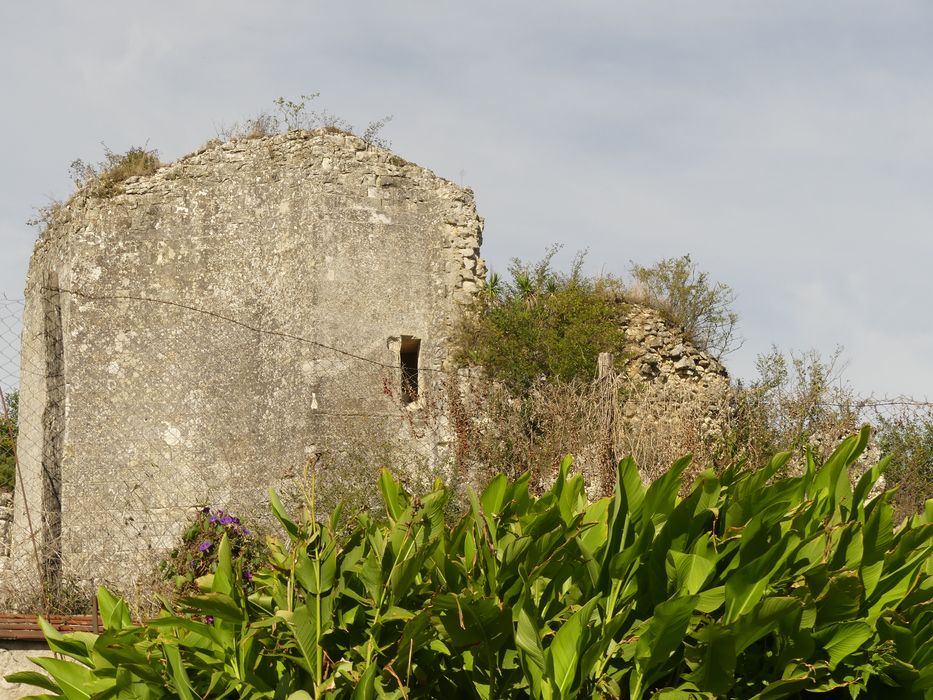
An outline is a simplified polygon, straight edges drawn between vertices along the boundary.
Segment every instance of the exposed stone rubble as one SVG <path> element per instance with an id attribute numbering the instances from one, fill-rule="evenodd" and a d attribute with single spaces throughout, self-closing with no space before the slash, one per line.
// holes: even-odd
<path id="1" fill-rule="evenodd" d="M 723 365 L 709 354 L 694 347 L 685 337 L 683 331 L 667 320 L 657 310 L 637 305 L 629 305 L 624 320 L 627 344 L 628 368 L 631 375 L 648 381 L 664 383 L 670 380 L 684 380 L 703 388 L 720 387 L 728 383 L 728 375 Z"/>
<path id="2" fill-rule="evenodd" d="M 683 330 L 667 320 L 657 310 L 635 304 L 626 304 L 624 315 L 628 385 L 622 389 L 626 399 L 621 409 L 623 416 L 620 427 L 616 432 L 616 451 L 618 455 L 633 455 L 639 464 L 644 478 L 649 481 L 683 454 L 694 453 L 696 468 L 708 468 L 711 451 L 720 442 L 733 408 L 730 382 L 725 367 L 709 354 L 696 348 L 685 336 Z"/>

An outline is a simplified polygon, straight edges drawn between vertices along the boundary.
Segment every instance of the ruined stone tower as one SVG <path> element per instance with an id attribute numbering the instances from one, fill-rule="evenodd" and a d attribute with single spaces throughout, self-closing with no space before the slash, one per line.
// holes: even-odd
<path id="1" fill-rule="evenodd" d="M 312 468 L 319 493 L 341 488 L 341 479 L 368 489 L 379 463 L 367 462 L 362 473 L 327 471 L 327 457 L 348 453 L 359 438 L 408 446 L 407 478 L 419 483 L 450 474 L 444 379 L 451 325 L 484 283 L 485 267 L 479 256 L 482 227 L 471 192 L 344 132 L 320 130 L 212 144 L 148 176 L 128 179 L 108 198 L 80 192 L 63 208 L 37 244 L 27 278 L 23 368 L 43 367 L 22 377 L 19 439 L 22 488 L 17 488 L 13 558 L 26 567 L 71 579 L 120 582 L 131 578 L 144 553 L 170 546 L 193 508 L 209 504 L 249 512 L 263 511 L 267 487 L 283 488 Z"/>

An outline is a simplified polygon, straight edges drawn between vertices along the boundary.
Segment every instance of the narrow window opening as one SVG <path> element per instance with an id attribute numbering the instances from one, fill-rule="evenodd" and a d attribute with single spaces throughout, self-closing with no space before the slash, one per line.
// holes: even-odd
<path id="1" fill-rule="evenodd" d="M 420 339 L 409 336 L 401 336 L 400 353 L 401 383 L 401 399 L 403 404 L 410 404 L 418 399 L 419 391 L 419 369 Z"/>

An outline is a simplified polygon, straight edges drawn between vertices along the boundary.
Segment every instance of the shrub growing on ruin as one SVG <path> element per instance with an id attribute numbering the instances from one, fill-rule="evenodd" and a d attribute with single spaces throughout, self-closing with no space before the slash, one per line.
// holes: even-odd
<path id="1" fill-rule="evenodd" d="M 699 271 L 689 255 L 663 259 L 648 267 L 632 263 L 630 270 L 635 286 L 628 292 L 632 299 L 652 307 L 664 313 L 670 320 L 684 329 L 686 335 L 696 347 L 709 353 L 718 359 L 740 347 L 741 341 L 737 334 L 738 315 L 731 309 L 736 297 L 733 291 L 726 283 L 712 281 L 707 272 Z"/>
<path id="2" fill-rule="evenodd" d="M 161 165 L 157 151 L 135 146 L 122 153 L 114 152 L 104 144 L 104 159 L 97 163 L 90 163 L 81 159 L 74 160 L 70 167 L 71 178 L 78 189 L 87 187 L 92 195 L 102 197 L 109 197 L 119 192 L 120 183 L 133 176 L 143 176 L 153 174 Z"/>
<path id="3" fill-rule="evenodd" d="M 481 300 L 477 313 L 464 319 L 457 342 L 459 359 L 462 363 L 482 366 L 491 378 L 501 382 L 520 395 L 543 381 L 591 380 L 595 376 L 599 352 L 614 352 L 621 363 L 624 352 L 625 337 L 618 309 L 609 291 L 616 285 L 612 279 L 586 277 L 582 272 L 582 255 L 576 258 L 569 273 L 556 272 L 551 265 L 555 247 L 541 261 L 530 265 L 514 259 L 509 269 L 511 281 L 498 280 Z"/>
<path id="4" fill-rule="evenodd" d="M 295 99 L 279 97 L 273 101 L 275 108 L 274 112 L 262 112 L 251 118 L 222 127 L 218 131 L 218 137 L 223 140 L 261 138 L 294 130 L 336 129 L 343 132 L 356 133 L 353 125 L 345 119 L 325 109 L 317 110 L 311 108 L 320 93 L 302 94 Z M 371 121 L 359 136 L 370 145 L 387 149 L 392 144 L 381 135 L 382 129 L 393 119 L 390 114 L 379 119 Z"/>

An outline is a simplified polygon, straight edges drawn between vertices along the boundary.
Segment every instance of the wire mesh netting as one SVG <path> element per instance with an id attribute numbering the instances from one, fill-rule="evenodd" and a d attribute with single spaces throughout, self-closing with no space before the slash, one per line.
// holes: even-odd
<path id="1" fill-rule="evenodd" d="M 50 283 L 28 301 L 0 300 L 0 607 L 37 611 L 80 612 L 96 585 L 107 584 L 129 598 L 138 610 L 148 609 L 163 586 L 158 566 L 196 513 L 206 507 L 223 509 L 272 532 L 268 489 L 275 489 L 290 508 L 298 508 L 313 494 L 319 514 L 328 512 L 341 500 L 347 514 L 380 508 L 376 485 L 379 468 L 392 468 L 414 492 L 425 490 L 438 478 L 458 490 L 503 470 L 514 476 L 530 469 L 535 487 L 546 487 L 562 454 L 573 453 L 594 498 L 611 490 L 614 462 L 633 454 L 648 480 L 686 451 L 695 454 L 697 469 L 714 464 L 742 438 L 750 447 L 755 429 L 765 433 L 799 414 L 804 422 L 822 414 L 833 435 L 816 422 L 806 426 L 809 443 L 823 450 L 864 421 L 902 428 L 891 433 L 933 444 L 933 435 L 911 433 L 915 426 L 933 426 L 931 404 L 907 399 L 794 404 L 786 397 L 732 390 L 725 376 L 712 393 L 688 383 L 645 384 L 615 370 L 610 357 L 594 382 L 542 384 L 520 398 L 479 375 L 450 370 L 446 346 L 405 334 L 356 341 L 329 333 L 325 320 L 273 317 L 262 309 L 221 311 L 139 296 L 94 296 Z M 902 483 L 929 498 L 930 464 Z"/>
<path id="2" fill-rule="evenodd" d="M 298 507 L 314 485 L 318 508 L 324 513 L 343 500 L 351 511 L 379 507 L 373 490 L 381 466 L 396 469 L 413 490 L 427 488 L 436 477 L 450 484 L 456 479 L 445 405 L 449 375 L 442 367 L 443 353 L 429 343 L 404 335 L 337 347 L 301 334 L 284 323 L 258 323 L 235 315 L 155 299 L 90 296 L 49 285 L 28 302 L 6 302 L 0 309 L 4 435 L 0 455 L 18 492 L 13 509 L 6 496 L 5 554 L 7 606 L 79 606 L 97 584 L 108 584 L 144 605 L 161 559 L 174 544 L 194 513 L 205 507 L 222 508 L 271 529 L 268 489 L 275 489 L 286 503 Z"/>

